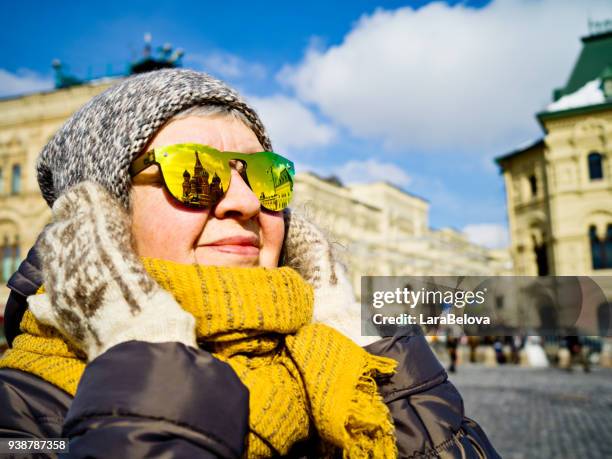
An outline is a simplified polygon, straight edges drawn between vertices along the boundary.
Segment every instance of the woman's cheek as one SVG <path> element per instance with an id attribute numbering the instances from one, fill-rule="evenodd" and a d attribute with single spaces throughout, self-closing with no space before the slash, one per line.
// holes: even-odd
<path id="1" fill-rule="evenodd" d="M 261 260 L 266 264 L 277 264 L 280 253 L 281 252 L 285 229 L 283 216 L 282 212 L 277 212 L 271 213 L 262 213 L 260 219 L 264 243 L 264 247 L 266 254 L 266 260 Z"/>
<path id="2" fill-rule="evenodd" d="M 174 209 L 160 214 L 158 228 L 159 232 L 164 235 L 164 241 L 174 244 L 174 248 L 179 248 L 182 250 L 194 250 L 200 239 L 206 225 L 208 212 L 204 211 L 195 212 L 188 210 L 185 211 Z"/>
<path id="3" fill-rule="evenodd" d="M 207 220 L 208 211 L 195 210 L 184 208 L 168 199 L 162 189 L 151 187 L 139 196 L 138 207 L 134 213 L 134 234 L 138 251 L 141 256 L 147 256 L 185 263 L 191 263 L 193 259 L 193 253 Z"/>

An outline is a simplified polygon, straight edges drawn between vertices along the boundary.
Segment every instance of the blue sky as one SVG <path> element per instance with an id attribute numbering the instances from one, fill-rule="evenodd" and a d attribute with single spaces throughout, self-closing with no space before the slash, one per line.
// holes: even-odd
<path id="1" fill-rule="evenodd" d="M 345 182 L 386 179 L 430 201 L 430 226 L 451 226 L 467 232 L 472 238 L 492 246 L 504 245 L 507 224 L 503 181 L 492 159 L 542 134 L 532 114 L 547 106 L 553 89 L 564 84 L 580 49 L 579 37 L 587 34 L 587 19 L 612 19 L 612 5 L 604 0 L 577 2 L 558 0 L 503 0 L 460 2 L 378 2 L 363 0 L 336 2 L 256 2 L 150 1 L 64 2 L 22 1 L 3 4 L 4 25 L 0 32 L 5 51 L 0 66 L 0 95 L 7 96 L 52 87 L 51 60 L 59 57 L 77 77 L 123 71 L 129 61 L 141 53 L 144 33 L 151 32 L 154 46 L 169 42 L 185 50 L 184 66 L 208 71 L 236 86 L 256 106 L 271 131 L 276 150 L 294 159 L 299 168 L 340 176 Z"/>

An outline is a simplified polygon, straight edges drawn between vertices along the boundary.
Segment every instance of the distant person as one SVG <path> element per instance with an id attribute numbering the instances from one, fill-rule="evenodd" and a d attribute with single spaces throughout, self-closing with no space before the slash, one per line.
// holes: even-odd
<path id="1" fill-rule="evenodd" d="M 570 359 L 569 364 L 567 368 L 568 371 L 572 371 L 573 364 L 578 364 L 582 366 L 584 372 L 586 373 L 590 372 L 590 363 L 588 357 L 588 348 L 584 347 L 580 336 L 574 335 L 564 337 L 565 344 L 568 350 L 570 355 Z"/>
<path id="2" fill-rule="evenodd" d="M 449 372 L 454 373 L 457 371 L 457 351 L 459 343 L 460 338 L 454 334 L 452 330 L 448 329 L 446 333 L 446 347 L 448 354 L 450 363 L 448 369 Z"/>
<path id="3" fill-rule="evenodd" d="M 524 344 L 524 337 L 520 335 L 509 336 L 509 341 L 511 348 L 512 364 L 520 364 L 521 360 L 520 357 L 520 353 L 523 348 Z"/>
<path id="4" fill-rule="evenodd" d="M 498 364 L 505 364 L 507 360 L 505 355 L 504 352 L 504 342 L 502 337 L 496 337 L 495 341 L 494 339 L 493 347 L 495 351 L 496 360 Z"/>

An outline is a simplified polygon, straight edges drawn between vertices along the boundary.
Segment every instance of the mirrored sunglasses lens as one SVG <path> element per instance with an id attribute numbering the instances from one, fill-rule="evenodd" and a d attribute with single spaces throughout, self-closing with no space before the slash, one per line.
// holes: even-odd
<path id="1" fill-rule="evenodd" d="M 230 173 L 228 165 L 224 165 L 222 160 L 210 154 L 189 148 L 176 148 L 167 151 L 163 151 L 159 160 L 166 185 L 172 195 L 183 204 L 191 207 L 202 208 L 208 208 L 216 204 L 223 196 L 229 185 Z"/>
<path id="2" fill-rule="evenodd" d="M 251 188 L 258 197 L 261 204 L 264 208 L 273 211 L 280 211 L 288 206 L 292 198 L 294 182 L 293 178 L 295 173 L 292 163 L 288 160 L 271 152 L 257 153 L 258 157 L 253 159 L 248 166 L 247 173 Z"/>

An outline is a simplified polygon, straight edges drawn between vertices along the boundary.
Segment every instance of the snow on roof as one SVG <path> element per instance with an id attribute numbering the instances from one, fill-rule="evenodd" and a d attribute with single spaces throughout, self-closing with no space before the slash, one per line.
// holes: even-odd
<path id="1" fill-rule="evenodd" d="M 606 99 L 600 87 L 601 85 L 601 81 L 599 78 L 586 83 L 583 87 L 572 93 L 564 96 L 555 102 L 549 104 L 546 108 L 546 112 L 554 112 L 604 103 Z"/>

